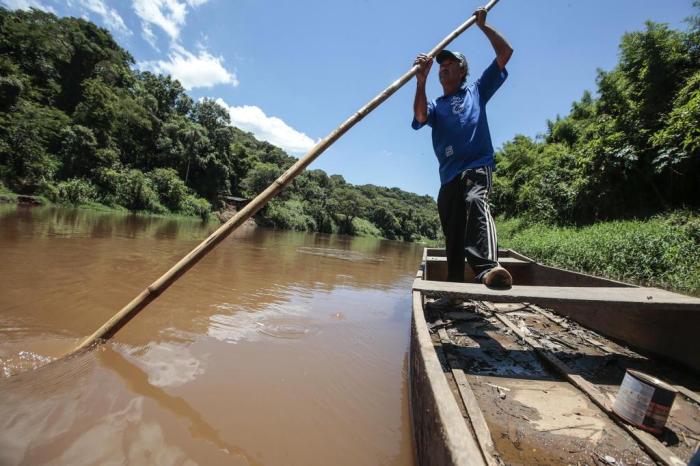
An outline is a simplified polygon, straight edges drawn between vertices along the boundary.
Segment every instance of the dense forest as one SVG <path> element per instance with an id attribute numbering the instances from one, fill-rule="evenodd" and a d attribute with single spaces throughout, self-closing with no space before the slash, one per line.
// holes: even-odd
<path id="1" fill-rule="evenodd" d="M 207 216 L 212 210 L 220 208 L 224 196 L 252 197 L 262 190 L 296 160 L 282 150 L 230 125 L 228 112 L 212 100 L 193 101 L 180 83 L 170 77 L 135 70 L 133 57 L 116 43 L 108 31 L 80 18 L 58 18 L 44 11 L 10 11 L 0 8 L 0 188 L 22 194 L 41 195 L 54 202 L 74 204 L 98 203 L 127 210 Z M 338 175 L 328 175 L 322 170 L 310 170 L 301 175 L 257 217 L 259 222 L 269 226 L 300 230 L 370 235 L 403 240 L 436 239 L 439 230 L 435 201 L 429 196 L 420 196 L 394 188 L 352 185 Z"/>
<path id="2" fill-rule="evenodd" d="M 598 70 L 596 98 L 586 90 L 580 100 L 573 103 L 569 115 L 548 122 L 546 134 L 534 139 L 521 135 L 506 143 L 497 154 L 497 174 L 494 200 L 497 212 L 508 217 L 526 218 L 529 223 L 538 222 L 563 225 L 587 225 L 601 220 L 640 218 L 678 208 L 696 209 L 700 204 L 700 16 L 688 18 L 688 31 L 674 30 L 663 24 L 647 22 L 645 30 L 625 34 L 621 39 L 618 65 L 610 72 Z M 694 1 L 694 6 L 700 9 L 700 1 Z"/>
<path id="3" fill-rule="evenodd" d="M 80 18 L 58 18 L 44 11 L 11 11 L 0 9 L 0 190 L 44 196 L 55 202 L 75 204 L 97 203 L 127 210 L 207 216 L 227 196 L 254 197 L 296 160 L 280 149 L 230 125 L 228 112 L 211 100 L 193 101 L 179 82 L 167 76 L 135 70 L 133 57 L 116 43 L 108 31 Z M 596 95 L 586 90 L 567 115 L 548 122 L 546 132 L 538 137 L 517 136 L 496 153 L 498 172 L 492 201 L 499 216 L 526 224 L 581 226 L 605 220 L 645 217 L 682 208 L 696 209 L 700 203 L 700 18 L 690 17 L 685 31 L 671 29 L 667 25 L 648 22 L 644 30 L 623 35 L 616 68 L 598 72 Z M 440 237 L 435 201 L 430 197 L 372 185 L 354 186 L 340 176 L 313 169 L 302 174 L 258 215 L 257 222 L 278 228 L 368 235 L 413 241 Z"/>

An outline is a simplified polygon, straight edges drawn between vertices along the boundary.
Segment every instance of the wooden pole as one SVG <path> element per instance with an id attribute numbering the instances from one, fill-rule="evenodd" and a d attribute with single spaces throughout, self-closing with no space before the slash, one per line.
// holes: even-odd
<path id="1" fill-rule="evenodd" d="M 75 349 L 63 356 L 68 356 L 85 349 L 101 340 L 108 339 L 187 271 L 197 263 L 210 251 L 248 219 L 262 208 L 312 162 L 352 127 L 392 95 L 415 75 L 419 68 L 415 64 L 411 69 L 365 105 L 318 143 L 269 186 L 233 217 L 225 223 L 125 306 L 95 332 L 84 340 Z M 473 15 L 439 43 L 427 54 L 431 59 L 468 28 L 476 22 L 476 16 Z M 499 0 L 492 0 L 484 7 L 489 11 Z"/>

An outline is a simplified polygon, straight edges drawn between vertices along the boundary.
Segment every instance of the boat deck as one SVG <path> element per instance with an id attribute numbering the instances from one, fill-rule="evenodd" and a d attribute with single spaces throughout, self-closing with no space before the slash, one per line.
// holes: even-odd
<path id="1" fill-rule="evenodd" d="M 700 299 L 651 288 L 640 287 L 538 264 L 513 251 L 501 251 L 501 263 L 512 273 L 516 285 L 507 290 L 493 290 L 479 284 L 443 282 L 447 274 L 443 250 L 428 248 L 413 286 L 413 312 L 411 354 L 411 401 L 418 459 L 421 464 L 588 464 L 650 464 L 685 465 L 700 447 L 700 338 L 696 335 L 700 318 Z M 678 391 L 664 431 L 658 437 L 624 422 L 611 411 L 613 404 L 627 369 L 634 369 L 671 383 Z M 461 305 L 445 308 L 432 304 L 439 297 L 460 298 Z M 474 273 L 465 265 L 467 281 Z"/>
<path id="2" fill-rule="evenodd" d="M 614 464 L 653 464 L 657 461 L 669 464 L 686 464 L 700 443 L 700 398 L 691 389 L 700 389 L 698 378 L 668 364 L 660 364 L 554 313 L 533 304 L 473 301 L 455 308 L 436 309 L 427 304 L 425 314 L 432 341 L 457 403 L 466 419 L 471 419 L 480 412 L 489 431 L 482 447 L 490 451 L 496 465 L 500 461 L 506 464 Z M 659 440 L 634 428 L 649 443 L 646 445 L 617 423 L 581 389 L 573 385 L 543 354 L 547 354 L 564 364 L 571 375 L 579 376 L 601 395 L 603 404 L 611 406 L 626 369 L 633 368 L 672 382 L 687 392 L 677 396 L 665 430 Z M 656 448 L 656 455 L 645 452 L 645 448 Z M 475 400 L 478 406 L 467 409 Z"/>

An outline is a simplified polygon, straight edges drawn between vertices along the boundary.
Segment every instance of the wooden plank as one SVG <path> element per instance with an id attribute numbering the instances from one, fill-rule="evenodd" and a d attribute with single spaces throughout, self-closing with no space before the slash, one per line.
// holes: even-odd
<path id="1" fill-rule="evenodd" d="M 618 352 L 601 342 L 591 337 L 584 332 L 579 330 L 575 332 L 575 335 L 588 342 L 592 345 L 596 347 L 605 353 L 610 354 L 623 354 Z"/>
<path id="2" fill-rule="evenodd" d="M 483 457 L 486 463 L 490 466 L 498 466 L 499 464 L 496 458 L 497 453 L 492 439 L 490 430 L 486 422 L 482 411 L 474 394 L 463 370 L 451 367 L 451 370 L 453 375 L 469 418 L 471 424 L 482 452 Z M 452 362 L 453 357 L 448 357 L 448 361 Z"/>
<path id="3" fill-rule="evenodd" d="M 675 388 L 684 396 L 690 400 L 694 402 L 700 406 L 700 395 L 694 392 L 683 386 L 679 385 L 674 385 L 674 389 Z"/>
<path id="4" fill-rule="evenodd" d="M 557 317 L 553 312 L 547 311 L 533 304 L 528 303 L 528 307 L 532 310 L 542 315 L 551 321 L 557 324 L 568 331 L 571 329 L 569 324 L 562 318 Z M 601 350 L 602 351 L 609 354 L 616 354 L 617 352 L 603 343 L 591 337 L 582 331 L 574 331 L 575 335 Z M 562 340 L 556 340 L 570 347 L 572 347 Z"/>
<path id="5" fill-rule="evenodd" d="M 501 264 L 518 264 L 516 265 L 525 264 L 530 264 L 533 262 L 526 261 L 511 257 L 502 257 L 504 258 L 499 258 L 498 262 Z M 426 256 L 426 261 L 435 262 L 447 262 L 447 258 L 444 256 Z M 466 263 L 466 258 L 465 261 Z"/>
<path id="6" fill-rule="evenodd" d="M 442 349 L 443 353 L 452 373 L 459 392 L 471 426 L 482 454 L 483 458 L 487 465 L 492 466 L 500 466 L 496 459 L 496 451 L 491 436 L 490 431 L 470 385 L 463 371 L 455 366 L 456 358 L 443 348 Z M 441 320 L 437 320 L 436 324 L 440 325 L 437 332 L 442 344 L 448 344 L 452 342 Z"/>
<path id="7" fill-rule="evenodd" d="M 567 330 L 571 329 L 569 325 L 564 319 L 556 317 L 553 313 L 546 311 L 535 304 L 527 303 L 527 307 L 551 321 Z"/>
<path id="8" fill-rule="evenodd" d="M 439 337 L 442 344 L 446 344 L 451 343 L 451 341 L 447 332 L 443 327 L 440 327 L 437 332 Z M 442 324 L 441 321 L 438 321 L 437 324 L 440 325 Z"/>
<path id="9" fill-rule="evenodd" d="M 592 384 L 579 375 L 574 373 L 566 364 L 548 351 L 537 341 L 527 336 L 513 323 L 504 315 L 494 313 L 495 317 L 514 332 L 571 383 L 578 388 L 585 394 L 616 423 L 625 430 L 656 460 L 668 466 L 680 466 L 686 464 L 676 456 L 657 439 L 651 435 L 624 422 L 615 415 L 607 398 Z"/>
<path id="10" fill-rule="evenodd" d="M 419 464 L 472 465 L 485 465 L 478 443 L 470 431 L 455 398 L 449 386 L 442 366 L 437 356 L 427 325 L 423 311 L 423 299 L 420 292 L 413 292 L 410 356 L 410 384 L 411 406 L 416 452 Z"/>
<path id="11" fill-rule="evenodd" d="M 551 303 L 571 301 L 590 303 L 631 303 L 646 306 L 671 305 L 675 308 L 684 307 L 700 310 L 700 299 L 678 294 L 655 288 L 629 287 L 569 287 L 547 286 L 523 286 L 515 285 L 509 289 L 505 290 L 489 288 L 481 284 L 444 282 L 427 280 L 414 280 L 413 290 L 423 292 L 426 296 L 435 297 L 449 297 L 497 302 L 547 302 Z"/>

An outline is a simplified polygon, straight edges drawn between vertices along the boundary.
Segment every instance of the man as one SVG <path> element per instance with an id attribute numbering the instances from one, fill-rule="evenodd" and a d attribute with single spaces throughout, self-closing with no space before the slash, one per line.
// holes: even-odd
<path id="1" fill-rule="evenodd" d="M 441 186 L 438 197 L 439 216 L 446 241 L 446 252 L 448 268 L 448 281 L 464 282 L 464 256 L 476 274 L 476 280 L 490 287 L 511 287 L 512 278 L 508 271 L 498 264 L 496 229 L 488 206 L 488 195 L 492 185 L 492 172 L 495 167 L 493 147 L 486 117 L 485 105 L 507 78 L 506 65 L 514 51 L 506 40 L 486 22 L 487 10 L 479 7 L 475 12 L 477 25 L 488 38 L 496 53 L 496 58 L 478 80 L 467 86 L 468 64 L 462 53 L 443 50 L 435 57 L 440 67 L 439 76 L 444 95 L 429 103 L 425 91 L 425 84 L 433 61 L 425 54 L 419 54 L 414 62 L 421 67 L 416 75 L 417 85 L 414 103 L 414 118 L 412 126 L 416 130 L 427 124 L 432 127 L 432 142 L 439 164 Z"/>

